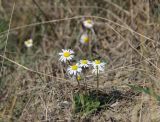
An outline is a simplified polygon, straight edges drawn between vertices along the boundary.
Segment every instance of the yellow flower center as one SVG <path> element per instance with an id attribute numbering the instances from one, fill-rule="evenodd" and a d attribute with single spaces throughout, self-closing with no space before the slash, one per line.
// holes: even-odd
<path id="1" fill-rule="evenodd" d="M 64 57 L 69 57 L 70 55 L 70 53 L 69 52 L 65 52 L 63 53 Z"/>
<path id="2" fill-rule="evenodd" d="M 33 44 L 33 43 L 32 39 L 30 39 L 24 42 L 27 47 L 31 47 Z"/>
<path id="3" fill-rule="evenodd" d="M 84 42 L 87 43 L 89 42 L 89 38 L 88 37 L 84 37 Z"/>
<path id="4" fill-rule="evenodd" d="M 100 60 L 95 60 L 95 64 L 100 64 L 101 63 Z"/>
<path id="5" fill-rule="evenodd" d="M 89 18 L 89 20 L 87 20 L 87 23 L 92 24 L 92 22 Z"/>
<path id="6" fill-rule="evenodd" d="M 83 64 L 87 64 L 87 60 L 81 60 L 82 65 Z"/>
<path id="7" fill-rule="evenodd" d="M 78 68 L 78 66 L 76 65 L 74 65 L 72 66 L 71 67 L 72 70 L 77 70 Z"/>
<path id="8" fill-rule="evenodd" d="M 32 44 L 32 42 L 30 41 L 26 41 L 27 46 L 28 45 Z"/>

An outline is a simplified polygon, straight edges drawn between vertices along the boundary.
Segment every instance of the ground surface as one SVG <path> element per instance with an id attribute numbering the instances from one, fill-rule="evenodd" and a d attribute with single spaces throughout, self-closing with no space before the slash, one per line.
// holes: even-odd
<path id="1" fill-rule="evenodd" d="M 9 0 L 0 0 L 0 59 L 1 63 L 0 82 L 0 121 L 5 122 L 11 121 L 16 122 L 42 122 L 82 121 L 86 122 L 90 121 L 97 122 L 160 122 L 160 107 L 155 98 L 146 94 L 135 91 L 127 86 L 129 83 L 151 88 L 158 94 L 160 93 L 160 36 L 160 0 L 149 1 L 145 0 L 57 0 Z M 72 104 L 73 102 L 73 95 L 77 90 L 77 83 L 68 77 L 65 72 L 66 66 L 60 63 L 58 52 L 65 48 L 72 48 L 76 53 L 76 60 L 91 56 L 106 61 L 107 63 L 104 73 L 100 75 L 100 90 L 111 96 L 118 95 L 113 91 L 118 91 L 119 95 L 110 102 L 109 106 L 101 110 L 86 117 L 81 117 L 74 113 Z M 90 35 L 91 39 L 90 50 L 79 42 L 79 37 L 82 33 L 82 21 L 87 18 L 92 19 L 95 24 L 94 29 L 96 36 Z M 89 71 L 86 80 L 90 91 L 96 88 L 95 76 Z M 24 41 L 29 38 L 33 39 L 34 44 L 32 48 L 28 49 L 24 46 Z M 67 105 L 63 103 L 67 101 Z M 8 32 L 8 27 L 11 30 Z"/>

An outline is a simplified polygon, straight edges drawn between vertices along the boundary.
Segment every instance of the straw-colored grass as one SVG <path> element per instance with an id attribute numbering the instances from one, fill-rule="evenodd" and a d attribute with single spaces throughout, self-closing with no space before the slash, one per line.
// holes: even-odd
<path id="1" fill-rule="evenodd" d="M 10 1 L 4 0 L 0 0 L 0 64 L 1 68 L 0 77 L 0 121 L 5 122 L 11 121 L 16 122 L 38 122 L 43 121 L 47 122 L 62 121 L 74 121 L 117 122 L 160 122 L 160 109 L 158 101 L 154 97 L 143 92 L 139 92 L 135 91 L 126 85 L 131 83 L 146 88 L 150 88 L 158 95 L 160 92 L 160 42 L 160 38 L 159 34 L 160 30 L 160 2 L 157 0 L 153 1 L 139 0 L 69 0 L 66 1 L 62 0 L 16 0 Z M 58 52 L 65 48 L 70 48 L 74 50 L 78 58 L 85 58 L 92 54 L 93 58 L 99 58 L 107 62 L 106 68 L 104 73 L 99 76 L 99 90 L 104 93 L 110 95 L 115 95 L 109 102 L 108 106 L 85 117 L 74 113 L 73 109 L 73 96 L 78 90 L 76 82 L 66 76 L 66 67 L 59 62 Z M 79 43 L 79 38 L 83 31 L 81 22 L 87 18 L 92 19 L 95 23 L 94 29 L 96 36 L 90 35 L 93 38 L 91 42 L 89 51 L 86 51 L 88 47 L 85 47 Z M 89 71 L 86 76 L 86 80 L 89 90 L 96 90 L 96 81 L 93 74 Z M 29 49 L 25 48 L 24 41 L 30 38 L 33 38 L 33 47 Z M 116 98 L 115 91 L 121 94 L 122 99 Z M 68 105 L 63 104 L 67 101 Z"/>

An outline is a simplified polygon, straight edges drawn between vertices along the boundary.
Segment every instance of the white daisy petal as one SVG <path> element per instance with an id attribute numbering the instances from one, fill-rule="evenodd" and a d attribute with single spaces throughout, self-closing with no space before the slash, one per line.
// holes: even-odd
<path id="1" fill-rule="evenodd" d="M 74 54 L 74 51 L 70 49 L 69 48 L 69 52 L 72 54 Z"/>
<path id="2" fill-rule="evenodd" d="M 59 55 L 63 55 L 63 53 L 58 53 Z"/>

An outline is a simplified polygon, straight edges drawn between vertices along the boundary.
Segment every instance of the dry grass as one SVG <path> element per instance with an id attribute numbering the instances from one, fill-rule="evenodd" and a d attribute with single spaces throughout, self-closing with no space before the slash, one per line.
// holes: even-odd
<path id="1" fill-rule="evenodd" d="M 152 88 L 158 95 L 160 92 L 160 44 L 160 1 L 156 0 L 151 2 L 144 0 L 69 0 L 65 1 L 59 0 L 25 0 L 27 1 L 18 0 L 12 1 L 0 0 L 0 22 L 3 22 L 3 26 L 0 24 L 0 58 L 1 63 L 0 82 L 0 121 L 5 122 L 11 121 L 28 122 L 37 122 L 42 121 L 46 122 L 63 121 L 74 121 L 117 122 L 160 122 L 160 107 L 158 101 L 152 97 L 143 93 L 138 93 L 129 88 L 126 84 L 130 83 Z M 90 55 L 82 45 L 78 41 L 79 37 L 82 32 L 81 23 L 86 18 L 90 18 L 94 20 L 95 24 L 95 31 L 97 38 L 91 42 L 91 52 L 93 57 L 102 59 L 108 62 L 105 72 L 100 77 L 100 90 L 107 94 L 117 89 L 123 95 L 123 99 L 118 99 L 110 104 L 110 107 L 104 109 L 85 118 L 74 114 L 72 103 L 73 103 L 73 94 L 77 89 L 76 83 L 65 76 L 65 68 L 58 61 L 58 57 L 57 53 L 64 48 L 72 48 L 76 53 L 78 58 Z M 89 71 L 87 77 L 88 89 L 96 89 L 96 81 Z M 27 50 L 24 45 L 24 40 L 31 37 L 34 41 L 34 45 L 31 50 Z M 63 101 L 68 101 L 68 106 L 64 105 Z"/>

